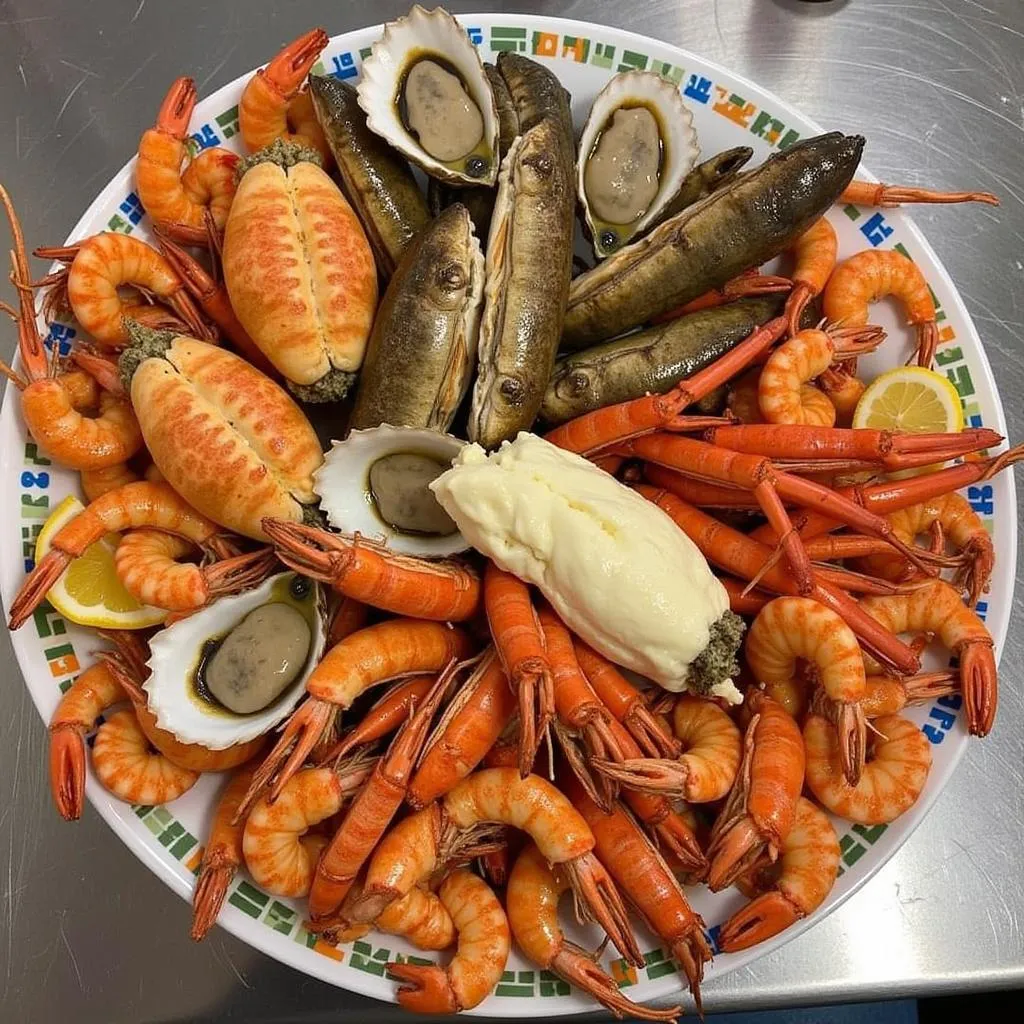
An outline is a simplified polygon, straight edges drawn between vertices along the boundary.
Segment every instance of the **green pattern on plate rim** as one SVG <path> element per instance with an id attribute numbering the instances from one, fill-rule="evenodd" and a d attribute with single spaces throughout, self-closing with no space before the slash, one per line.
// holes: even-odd
<path id="1" fill-rule="evenodd" d="M 615 71 L 651 69 L 677 85 L 697 115 L 703 109 L 729 125 L 730 139 L 717 148 L 749 142 L 761 156 L 787 148 L 801 138 L 800 117 L 780 101 L 763 104 L 754 100 L 762 91 L 671 46 L 597 26 L 554 19 L 524 18 L 522 24 L 492 24 L 489 16 L 462 17 L 468 34 L 487 60 L 506 50 L 557 63 L 564 78 L 569 65 L 582 65 L 602 78 L 589 78 L 587 88 L 595 90 Z M 227 905 L 272 932 L 340 964 L 345 970 L 384 979 L 386 962 L 393 959 L 432 964 L 432 959 L 395 951 L 375 934 L 337 949 L 305 929 L 300 911 L 288 902 L 273 898 L 240 873 L 230 887 Z M 961 399 L 967 424 L 982 425 L 985 401 L 990 421 L 999 419 L 997 398 L 964 311 L 957 304 L 955 320 L 967 327 L 962 343 L 939 297 L 955 295 L 941 273 L 934 291 L 941 337 L 936 366 L 951 380 Z M 60 477 L 19 427 L 23 441 L 22 458 L 12 467 L 20 479 L 20 567 L 31 568 L 36 538 L 54 503 L 72 486 L 68 475 L 64 488 L 52 486 Z M 201 841 L 166 807 L 131 807 L 158 856 L 194 875 L 202 859 Z M 66 622 L 45 603 L 32 619 L 38 648 L 53 681 L 52 703 L 72 684 L 82 665 Z M 937 263 L 925 244 L 899 215 L 849 205 L 840 211 L 859 232 L 858 245 L 893 247 L 911 257 L 911 249 Z M 548 971 L 512 968 L 511 962 L 484 1011 L 517 1016 L 518 1001 L 531 996 L 568 1002 L 570 986 Z M 642 986 L 635 999 L 662 995 L 680 987 L 673 977 L 679 968 L 664 949 L 653 948 L 644 953 L 645 964 L 640 972 L 620 959 L 606 958 L 605 965 L 622 989 Z M 841 876 L 857 867 L 857 877 L 845 894 L 882 863 L 886 852 L 862 860 L 891 828 L 852 826 L 841 835 Z M 222 94 L 235 102 L 199 125 L 188 140 L 192 152 L 238 140 L 238 84 L 233 83 L 199 106 L 209 108 Z M 368 30 L 333 39 L 314 71 L 354 79 L 375 35 Z M 941 744 L 958 722 L 960 699 L 940 698 L 916 716 L 933 746 Z M 131 234 L 145 215 L 136 193 L 107 194 L 105 229 Z M 967 496 L 990 532 L 994 532 L 997 485 L 968 488 Z M 57 322 L 48 325 L 47 344 L 67 350 L 77 331 L 73 325 Z M 263 949 L 336 983 L 386 998 L 384 990 L 365 988 L 282 955 L 279 947 Z M 996 638 L 1005 632 L 1006 614 L 1002 608 Z M 707 929 L 714 946 L 721 920 Z M 640 984 L 670 977 L 669 987 Z M 245 939 L 249 933 L 229 920 L 229 927 Z M 721 957 L 723 961 L 750 962 L 748 957 Z M 570 1012 L 584 1006 L 578 1003 L 553 1012 Z M 1002 492 L 1013 498 L 1012 481 Z M 984 616 L 989 610 L 984 601 L 978 611 Z M 955 738 L 962 750 L 962 727 Z M 37 703 L 46 699 L 33 691 Z"/>

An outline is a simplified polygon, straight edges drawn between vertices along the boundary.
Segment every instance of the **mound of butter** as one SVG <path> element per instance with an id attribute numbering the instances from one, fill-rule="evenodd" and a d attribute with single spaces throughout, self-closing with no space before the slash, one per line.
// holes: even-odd
<path id="1" fill-rule="evenodd" d="M 538 587 L 567 625 L 585 641 L 614 662 L 642 674 L 670 690 L 692 689 L 738 702 L 742 698 L 726 675 L 703 683 L 691 669 L 716 638 L 719 621 L 732 618 L 725 589 L 710 570 L 701 552 L 664 512 L 596 466 L 527 432 L 489 455 L 477 444 L 464 447 L 448 470 L 430 484 L 439 502 L 456 523 L 466 540 L 502 568 Z M 730 649 L 722 663 L 733 669 L 740 624 L 728 628 Z"/>

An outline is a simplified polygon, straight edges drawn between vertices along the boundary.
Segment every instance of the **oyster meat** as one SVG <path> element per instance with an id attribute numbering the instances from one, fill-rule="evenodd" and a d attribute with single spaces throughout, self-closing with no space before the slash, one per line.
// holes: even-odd
<path id="1" fill-rule="evenodd" d="M 363 65 L 357 100 L 367 115 L 367 126 L 433 178 L 466 185 L 494 184 L 498 171 L 498 115 L 492 91 L 477 50 L 457 21 L 440 6 L 429 12 L 417 4 L 406 16 L 388 24 Z"/>
<path id="2" fill-rule="evenodd" d="M 676 196 L 684 179 L 697 162 L 700 152 L 691 114 L 673 83 L 652 72 L 623 72 L 613 77 L 597 96 L 580 138 L 577 166 L 577 190 L 587 229 L 599 258 L 609 255 L 654 222 L 667 204 Z"/>
<path id="3" fill-rule="evenodd" d="M 429 430 L 385 425 L 369 429 L 352 431 L 344 442 L 335 442 L 316 476 L 314 487 L 330 526 L 348 535 L 359 535 L 384 544 L 395 552 L 423 557 L 443 557 L 463 551 L 469 547 L 454 523 L 437 501 L 428 485 L 447 470 L 466 442 L 452 436 Z"/>
<path id="4" fill-rule="evenodd" d="M 320 585 L 292 571 L 272 576 L 257 588 L 215 600 L 209 606 L 157 633 L 150 641 L 149 678 L 142 684 L 158 726 L 174 734 L 181 741 L 219 750 L 262 736 L 287 717 L 305 691 L 305 682 L 323 655 L 326 644 L 326 602 Z"/>

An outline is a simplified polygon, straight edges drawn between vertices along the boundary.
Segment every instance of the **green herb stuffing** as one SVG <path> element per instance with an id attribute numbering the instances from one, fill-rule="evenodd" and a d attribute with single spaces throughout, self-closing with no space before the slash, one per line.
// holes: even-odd
<path id="1" fill-rule="evenodd" d="M 735 678 L 741 670 L 736 657 L 745 627 L 742 618 L 728 609 L 711 627 L 708 645 L 691 664 L 686 683 L 691 691 L 702 694 L 708 694 L 716 685 Z"/>

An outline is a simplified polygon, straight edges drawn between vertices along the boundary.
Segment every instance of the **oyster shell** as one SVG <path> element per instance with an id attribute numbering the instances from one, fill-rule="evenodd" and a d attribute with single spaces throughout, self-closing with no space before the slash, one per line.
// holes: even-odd
<path id="1" fill-rule="evenodd" d="M 674 84 L 655 73 L 634 71 L 616 74 L 596 97 L 580 137 L 577 165 L 577 193 L 597 257 L 602 258 L 611 254 L 650 225 L 678 191 L 683 180 L 697 162 L 700 152 L 692 117 Z"/>
<path id="2" fill-rule="evenodd" d="M 344 442 L 335 441 L 316 474 L 313 485 L 330 525 L 345 534 L 356 534 L 384 544 L 397 553 L 440 558 L 466 550 L 470 546 L 435 499 L 427 484 L 447 469 L 466 442 L 453 436 L 425 429 L 385 425 L 351 432 Z"/>
<path id="3" fill-rule="evenodd" d="M 160 631 L 150 640 L 149 677 L 143 684 L 149 706 L 160 727 L 171 732 L 182 742 L 200 744 L 215 751 L 248 741 L 269 731 L 289 714 L 305 691 L 305 682 L 322 657 L 326 644 L 326 604 L 320 585 L 296 573 L 286 572 L 269 578 L 260 586 L 239 594 L 219 598 L 200 611 Z M 210 696 L 199 682 L 203 662 L 213 654 L 211 641 L 221 640 L 253 610 L 276 601 L 288 603 L 304 616 L 311 629 L 311 641 L 305 664 L 295 679 L 264 709 L 246 714 L 233 713 Z"/>
<path id="4" fill-rule="evenodd" d="M 415 4 L 408 15 L 386 25 L 382 37 L 372 45 L 370 56 L 364 61 L 357 99 L 367 116 L 367 126 L 432 177 L 451 183 L 470 185 L 492 185 L 496 180 L 499 161 L 498 141 L 499 123 L 494 99 L 479 53 L 457 21 L 439 6 L 430 12 Z"/>

